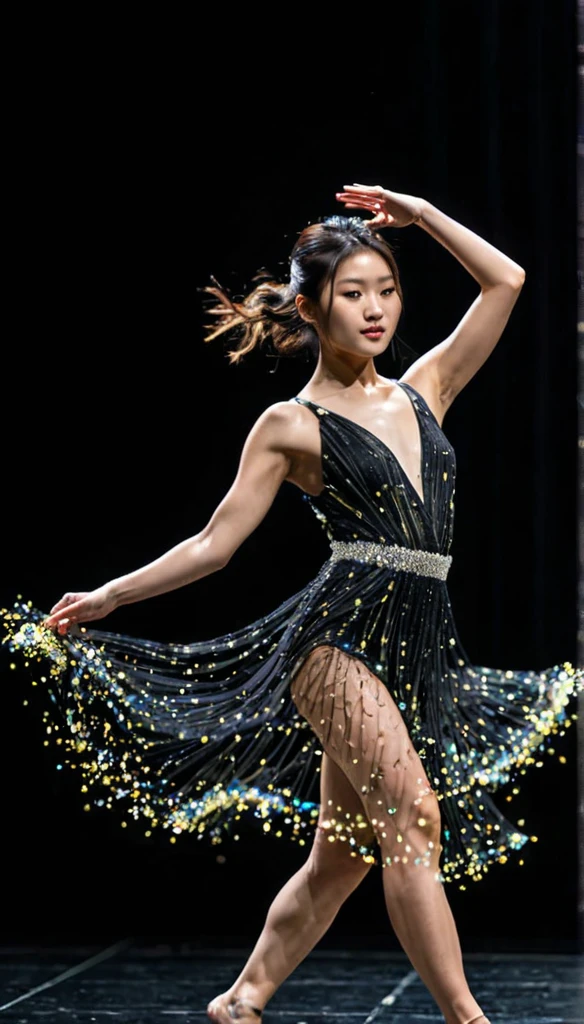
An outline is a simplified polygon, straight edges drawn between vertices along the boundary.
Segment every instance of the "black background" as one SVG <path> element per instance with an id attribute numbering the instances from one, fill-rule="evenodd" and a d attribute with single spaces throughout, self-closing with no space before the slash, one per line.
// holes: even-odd
<path id="1" fill-rule="evenodd" d="M 341 210 L 333 195 L 346 183 L 360 181 L 423 197 L 491 242 L 526 269 L 526 283 L 497 349 L 447 413 L 444 428 L 457 453 L 456 527 L 449 586 L 459 632 L 474 664 L 538 669 L 576 658 L 576 385 L 575 22 L 571 3 L 435 3 L 322 13 L 284 8 L 268 12 L 161 13 L 125 21 L 35 21 L 14 32 L 8 144 L 10 234 L 3 386 L 4 606 L 20 594 L 45 611 L 68 589 L 88 590 L 146 563 L 203 527 L 233 480 L 245 436 L 264 407 L 298 392 L 312 371 L 302 359 L 274 362 L 258 352 L 237 368 L 229 366 L 222 343 L 203 344 L 200 288 L 213 274 L 237 294 L 263 266 L 284 277 L 293 240 L 307 223 Z M 3 658 L 3 941 L 106 939 L 124 934 L 218 942 L 253 941 L 275 893 L 306 855 L 254 830 L 218 851 L 188 837 L 147 839 L 106 813 L 85 814 L 76 776 L 56 771 L 57 755 L 43 744 L 43 695 Z M 550 756 L 526 778 L 507 812 L 540 839 L 524 848 L 525 865 L 495 866 L 483 882 L 447 892 L 466 948 L 573 949 L 576 932 L 576 735 L 573 727 L 554 747 L 568 762 Z M 295 488 L 285 483 L 266 519 L 223 571 L 182 590 L 115 611 L 105 628 L 156 639 L 189 642 L 233 630 L 268 611 L 311 579 L 328 553 L 326 538 Z M 478 293 L 478 285 L 450 253 L 414 226 L 386 232 L 395 249 L 406 299 L 399 334 L 420 354 L 449 335 Z M 379 869 L 375 868 L 345 906 L 323 942 L 397 946 L 385 912 Z M 381 374 L 397 375 L 387 356 L 377 362 Z"/>

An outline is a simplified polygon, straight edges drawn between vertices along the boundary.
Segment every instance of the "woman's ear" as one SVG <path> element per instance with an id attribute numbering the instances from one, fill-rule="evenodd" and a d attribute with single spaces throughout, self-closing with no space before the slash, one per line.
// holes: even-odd
<path id="1" fill-rule="evenodd" d="M 302 319 L 316 328 L 317 326 L 317 320 L 314 314 L 312 302 L 304 296 L 299 293 L 295 298 L 295 304 L 299 314 Z"/>

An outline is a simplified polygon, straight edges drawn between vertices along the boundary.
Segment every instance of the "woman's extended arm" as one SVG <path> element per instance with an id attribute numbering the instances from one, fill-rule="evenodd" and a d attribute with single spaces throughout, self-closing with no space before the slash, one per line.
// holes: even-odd
<path id="1" fill-rule="evenodd" d="M 67 593 L 52 609 L 44 624 L 48 628 L 57 628 L 61 634 L 73 623 L 101 618 L 120 605 L 134 603 L 178 588 L 211 574 L 226 565 L 235 551 L 266 515 L 279 488 L 290 472 L 291 458 L 287 453 L 290 436 L 290 427 L 294 411 L 288 403 L 275 403 L 260 416 L 246 439 L 235 481 L 203 530 L 175 546 L 160 557 L 142 568 L 113 580 L 89 594 Z"/>

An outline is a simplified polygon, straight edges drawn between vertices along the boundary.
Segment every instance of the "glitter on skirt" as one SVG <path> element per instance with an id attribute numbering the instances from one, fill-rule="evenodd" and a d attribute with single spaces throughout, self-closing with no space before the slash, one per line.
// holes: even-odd
<path id="1" fill-rule="evenodd" d="M 238 823 L 248 819 L 265 832 L 307 846 L 319 827 L 333 840 L 348 843 L 351 855 L 395 869 L 431 869 L 440 881 L 454 881 L 462 889 L 535 839 L 506 817 L 492 797 L 507 782 L 517 794 L 519 777 L 552 753 L 551 736 L 562 736 L 577 716 L 567 710 L 570 699 L 584 688 L 584 671 L 566 662 L 541 671 L 505 670 L 472 665 L 458 638 L 445 580 L 451 563 L 456 455 L 422 396 L 408 383 L 397 381 L 410 401 L 419 428 L 421 496 L 386 443 L 356 422 L 305 399 L 295 398 L 318 418 L 322 445 L 323 490 L 318 497 L 304 496 L 328 533 L 332 553 L 313 580 L 269 614 L 234 633 L 185 645 L 160 643 L 82 626 L 62 637 L 40 626 L 46 614 L 21 599 L 1 612 L 7 648 L 22 655 L 35 684 L 44 686 L 55 707 L 45 712 L 47 733 L 59 750 L 59 765 L 77 765 L 82 779 L 83 805 L 116 808 L 122 819 L 141 823 L 147 836 L 166 829 L 171 842 L 186 832 L 217 845 L 238 838 Z M 341 766 L 359 799 L 360 813 L 319 806 L 319 785 L 323 752 Z"/>

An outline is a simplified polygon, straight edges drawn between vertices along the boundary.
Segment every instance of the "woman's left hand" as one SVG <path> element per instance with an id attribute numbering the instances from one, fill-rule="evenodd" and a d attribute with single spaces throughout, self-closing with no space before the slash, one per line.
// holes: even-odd
<path id="1" fill-rule="evenodd" d="M 421 218 L 425 204 L 424 200 L 417 197 L 390 191 L 380 186 L 371 186 L 355 184 L 351 186 L 344 186 L 344 191 L 336 194 L 336 198 L 349 209 L 361 209 L 370 210 L 374 215 L 372 219 L 365 221 L 370 228 L 396 227 L 404 227 L 416 222 Z"/>
<path id="2" fill-rule="evenodd" d="M 52 608 L 49 615 L 42 623 L 44 627 L 56 631 L 61 635 L 65 635 L 70 627 L 80 622 L 91 621 L 103 618 L 116 608 L 116 602 L 113 592 L 107 584 L 102 587 L 90 592 L 68 592 Z"/>

